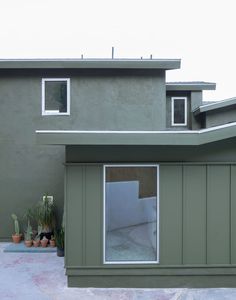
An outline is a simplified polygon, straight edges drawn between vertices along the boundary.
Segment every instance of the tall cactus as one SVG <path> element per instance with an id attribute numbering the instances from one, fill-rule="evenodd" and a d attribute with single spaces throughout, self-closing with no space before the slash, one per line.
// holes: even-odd
<path id="1" fill-rule="evenodd" d="M 14 221 L 15 233 L 17 235 L 19 235 L 20 234 L 19 223 L 16 215 L 14 214 L 11 215 Z"/>
<path id="2" fill-rule="evenodd" d="M 28 223 L 27 229 L 25 233 L 25 240 L 28 241 L 32 240 L 32 233 L 33 235 L 32 229 L 32 225 L 31 227 L 29 220 Z"/>

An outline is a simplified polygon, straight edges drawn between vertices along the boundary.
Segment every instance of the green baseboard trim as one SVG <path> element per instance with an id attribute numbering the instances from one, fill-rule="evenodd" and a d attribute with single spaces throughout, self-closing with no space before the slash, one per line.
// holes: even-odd
<path id="1" fill-rule="evenodd" d="M 68 276 L 68 287 L 81 287 L 86 288 L 90 287 L 101 288 L 181 288 L 235 288 L 236 286 L 236 275 L 213 275 L 211 276 Z"/>
<path id="2" fill-rule="evenodd" d="M 117 267 L 113 268 L 109 267 L 67 267 L 66 270 L 66 274 L 68 277 L 68 287 L 98 287 L 137 288 L 171 288 L 184 287 L 193 288 L 236 287 L 236 266 L 225 265 L 225 266 L 214 265 L 212 266 L 177 266 L 156 268 L 150 267 L 131 268 L 125 267 Z"/>
<path id="3" fill-rule="evenodd" d="M 154 277 L 159 276 L 163 277 L 164 276 L 220 276 L 231 275 L 236 276 L 236 266 L 226 265 L 228 266 L 196 266 L 192 267 L 188 266 L 182 266 L 184 265 L 176 267 L 148 267 L 143 268 L 137 267 L 117 267 L 112 268 L 110 267 L 106 268 L 102 267 L 93 267 L 95 268 L 87 267 L 66 267 L 66 275 L 71 276 L 84 276 L 82 277 L 89 276 L 87 277 L 96 276 L 134 276 L 138 277 L 149 276 L 149 277 L 154 276 Z"/>
<path id="4" fill-rule="evenodd" d="M 12 242 L 12 238 L 10 237 L 0 237 L 0 242 Z"/>

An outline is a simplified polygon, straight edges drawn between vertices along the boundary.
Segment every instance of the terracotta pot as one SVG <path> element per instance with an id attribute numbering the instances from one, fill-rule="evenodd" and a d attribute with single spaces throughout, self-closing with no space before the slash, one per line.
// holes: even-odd
<path id="1" fill-rule="evenodd" d="M 56 243 L 55 240 L 50 240 L 50 247 L 56 247 Z"/>
<path id="2" fill-rule="evenodd" d="M 12 234 L 12 239 L 14 243 L 20 243 L 22 235 L 22 234 L 19 235 L 15 234 L 13 236 Z"/>
<path id="3" fill-rule="evenodd" d="M 33 240 L 25 240 L 25 243 L 26 247 L 31 247 L 33 242 L 31 241 Z"/>
<path id="4" fill-rule="evenodd" d="M 40 242 L 42 247 L 47 247 L 48 241 L 48 239 L 42 239 Z"/>
<path id="5" fill-rule="evenodd" d="M 34 239 L 33 244 L 34 247 L 39 247 L 40 243 L 40 240 L 36 240 L 36 242 Z"/>

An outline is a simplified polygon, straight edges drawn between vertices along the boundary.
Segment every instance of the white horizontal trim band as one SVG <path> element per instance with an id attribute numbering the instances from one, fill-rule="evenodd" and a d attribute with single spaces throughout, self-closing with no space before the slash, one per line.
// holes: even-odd
<path id="1" fill-rule="evenodd" d="M 199 86 L 212 85 L 215 83 L 191 83 L 187 82 L 177 83 L 173 83 L 169 82 L 165 84 L 168 86 L 170 85 L 183 86 L 188 86 L 186 85 L 195 86 L 193 85 Z"/>
<path id="2" fill-rule="evenodd" d="M 231 122 L 233 123 L 230 123 L 213 127 L 199 130 L 193 130 L 177 131 L 179 130 L 173 131 L 164 130 L 162 131 L 110 131 L 106 130 L 102 131 L 96 130 L 36 130 L 37 135 L 38 134 L 49 133 L 59 133 L 65 134 L 63 133 L 73 134 L 77 133 L 86 134 L 146 134 L 144 133 L 151 134 L 199 134 L 214 131 L 221 129 L 228 128 L 236 126 L 236 122 Z"/>

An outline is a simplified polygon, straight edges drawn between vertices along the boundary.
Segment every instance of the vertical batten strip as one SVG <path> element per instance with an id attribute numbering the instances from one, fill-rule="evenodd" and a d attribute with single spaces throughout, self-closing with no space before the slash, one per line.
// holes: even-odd
<path id="1" fill-rule="evenodd" d="M 208 264 L 208 170 L 209 166 L 207 164 L 206 167 L 206 245 L 205 249 L 206 253 L 206 264 Z"/>
<path id="2" fill-rule="evenodd" d="M 100 247 L 100 254 L 101 252 L 100 261 L 100 265 L 103 265 L 104 259 L 104 250 L 105 252 L 104 243 L 104 217 L 103 212 L 104 206 L 103 208 L 104 202 L 104 179 L 105 181 L 104 174 L 104 169 L 103 171 L 104 166 L 102 165 L 103 166 L 99 166 L 100 170 L 100 206 L 100 217 L 101 223 L 100 221 L 101 226 L 100 233 L 100 242 L 101 240 Z"/>
<path id="3" fill-rule="evenodd" d="M 236 174 L 236 167 L 233 165 L 231 165 L 231 201 L 230 214 L 231 218 L 230 222 L 231 228 L 230 226 L 231 232 L 230 231 L 231 237 L 231 258 L 230 262 L 231 264 L 235 264 L 236 262 L 236 243 L 235 232 L 236 210 L 236 192 L 235 194 L 236 188 L 235 184 Z"/>
<path id="4" fill-rule="evenodd" d="M 186 245 L 186 241 L 187 229 L 186 230 L 187 222 L 187 205 L 186 200 L 187 202 L 186 196 L 187 192 L 186 191 L 186 174 L 187 172 L 184 165 L 182 165 L 182 264 L 186 264 L 187 249 Z"/>
<path id="5" fill-rule="evenodd" d="M 182 246 L 181 253 L 182 257 L 181 258 L 182 264 L 184 264 L 184 216 L 185 212 L 184 207 L 184 168 L 183 164 L 181 165 L 182 171 L 182 203 L 181 201 L 182 205 L 182 237 L 181 235 L 182 239 Z"/>
<path id="6" fill-rule="evenodd" d="M 229 249 L 230 253 L 229 254 L 229 262 L 231 265 L 232 261 L 232 167 L 230 164 L 230 179 L 229 183 L 230 187 L 229 186 L 230 190 L 229 209 L 229 232 L 230 230 L 229 235 L 229 244 L 230 242 Z"/>
<path id="7" fill-rule="evenodd" d="M 65 226 L 64 233 L 65 234 L 64 239 L 65 262 L 65 266 L 69 265 L 68 264 L 68 256 L 66 254 L 66 248 L 68 244 L 67 240 L 68 238 L 67 230 L 68 228 L 68 219 L 67 214 L 68 216 L 68 210 L 67 206 L 68 206 L 67 187 L 67 169 L 68 169 L 65 165 L 64 168 L 64 211 L 63 215 L 65 224 L 63 225 Z"/>
<path id="8" fill-rule="evenodd" d="M 83 264 L 85 267 L 86 263 L 86 166 L 83 166 L 82 169 L 82 178 L 83 182 L 82 187 L 82 198 L 83 196 L 82 203 L 82 225 L 83 239 L 82 237 L 83 243 L 82 247 L 83 251 Z"/>

